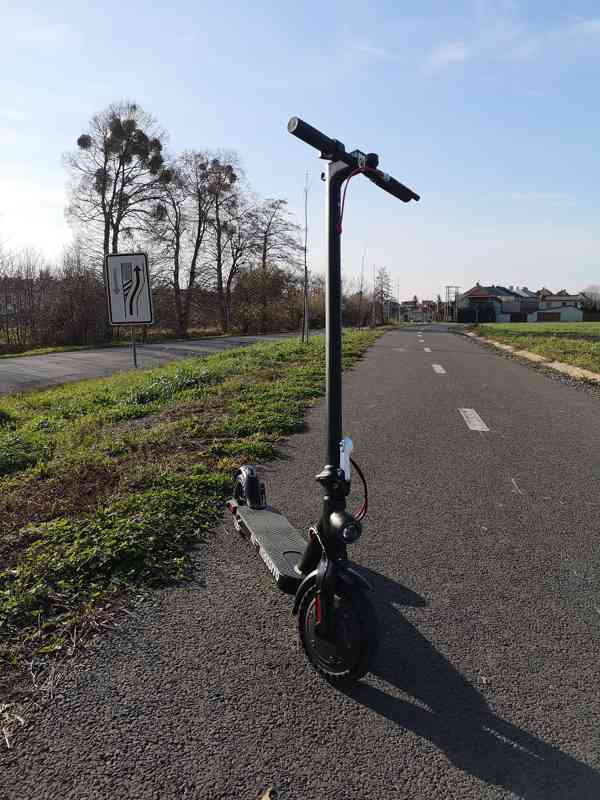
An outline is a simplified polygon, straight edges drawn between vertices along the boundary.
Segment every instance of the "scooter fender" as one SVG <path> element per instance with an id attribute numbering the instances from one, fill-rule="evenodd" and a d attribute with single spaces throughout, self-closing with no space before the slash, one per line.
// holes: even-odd
<path id="1" fill-rule="evenodd" d="M 349 565 L 340 566 L 338 563 L 332 571 L 334 579 L 340 582 L 346 590 L 351 590 L 356 587 L 369 591 L 373 590 L 371 583 L 355 569 Z M 300 604 L 305 593 L 316 584 L 321 564 L 319 568 L 315 569 L 304 578 L 296 593 L 293 609 L 293 614 L 297 615 Z"/>

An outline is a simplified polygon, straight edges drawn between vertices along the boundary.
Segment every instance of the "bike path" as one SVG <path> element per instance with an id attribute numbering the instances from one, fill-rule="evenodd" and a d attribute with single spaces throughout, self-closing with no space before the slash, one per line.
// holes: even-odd
<path id="1" fill-rule="evenodd" d="M 391 798 L 600 798 L 600 644 L 600 562 L 597 544 L 600 468 L 600 405 L 596 398 L 495 354 L 460 336 L 425 330 L 422 339 L 412 330 L 384 335 L 345 379 L 345 430 L 353 436 L 356 457 L 369 481 L 370 507 L 362 540 L 350 552 L 375 584 L 375 604 L 381 627 L 381 644 L 372 675 L 344 691 L 323 681 L 305 662 L 298 645 L 290 598 L 278 592 L 250 546 L 225 526 L 197 551 L 197 583 L 159 592 L 159 604 L 140 610 L 138 617 L 103 640 L 95 652 L 60 680 L 57 703 L 43 710 L 2 766 L 3 787 L 9 798 L 256 798 L 270 784 L 280 800 Z M 310 524 L 319 511 L 319 488 L 309 479 L 323 467 L 324 405 L 320 404 L 309 413 L 307 432 L 290 438 L 284 459 L 266 467 L 269 499 L 299 525 Z M 458 409 L 473 409 L 489 430 L 470 430 Z"/>

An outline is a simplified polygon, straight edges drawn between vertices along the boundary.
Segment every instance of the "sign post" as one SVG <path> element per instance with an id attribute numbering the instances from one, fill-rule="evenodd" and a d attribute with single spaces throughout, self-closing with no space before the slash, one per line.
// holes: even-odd
<path id="1" fill-rule="evenodd" d="M 151 325 L 153 321 L 153 312 L 152 297 L 147 257 L 145 253 L 108 254 L 105 258 L 105 280 L 110 324 L 114 326 L 130 326 L 131 332 L 133 361 L 137 369 L 137 352 L 135 334 L 135 326 L 142 325 Z"/>
<path id="2" fill-rule="evenodd" d="M 131 329 L 132 345 L 134 366 L 137 370 L 137 351 L 136 346 L 135 329 L 132 325 Z"/>

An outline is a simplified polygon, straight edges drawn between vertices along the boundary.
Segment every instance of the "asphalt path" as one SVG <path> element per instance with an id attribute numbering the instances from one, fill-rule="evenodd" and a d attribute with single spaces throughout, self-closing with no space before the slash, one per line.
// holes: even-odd
<path id="1" fill-rule="evenodd" d="M 194 584 L 165 590 L 57 682 L 56 701 L 43 709 L 0 764 L 2 791 L 7 798 L 256 798 L 272 784 L 279 800 L 417 798 L 501 798 L 597 800 L 600 796 L 600 554 L 597 531 L 600 508 L 600 405 L 596 398 L 494 353 L 460 336 L 426 328 L 421 340 L 416 331 L 389 332 L 345 378 L 345 430 L 354 438 L 356 458 L 370 481 L 370 509 L 363 536 L 351 553 L 375 584 L 374 601 L 381 628 L 381 644 L 372 675 L 344 691 L 326 683 L 305 662 L 298 645 L 290 598 L 278 592 L 251 548 L 224 524 L 195 553 L 197 578 Z M 311 523 L 318 512 L 318 488 L 311 478 L 323 467 L 324 408 L 321 403 L 309 413 L 307 431 L 289 439 L 285 459 L 266 466 L 269 497 L 298 526 Z M 471 430 L 458 409 L 473 409 L 488 430 Z"/>
<path id="2" fill-rule="evenodd" d="M 0 359 L 0 395 L 91 378 L 105 377 L 115 373 L 134 369 L 132 347 L 107 347 L 41 355 L 4 358 Z M 171 341 L 166 343 L 146 344 L 137 343 L 137 354 L 138 368 L 151 368 L 182 358 L 193 356 L 206 356 L 216 352 L 236 347 L 298 335 L 294 334 L 272 334 L 274 335 L 220 337 Z"/>

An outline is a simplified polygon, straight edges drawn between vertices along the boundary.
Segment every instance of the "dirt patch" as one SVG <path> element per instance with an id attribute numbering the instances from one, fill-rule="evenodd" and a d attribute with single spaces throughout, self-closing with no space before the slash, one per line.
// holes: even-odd
<path id="1" fill-rule="evenodd" d="M 586 369 L 562 362 L 557 361 L 553 361 L 541 355 L 525 350 L 518 350 L 511 346 L 494 340 L 489 338 L 480 336 L 472 332 L 468 332 L 466 335 L 481 342 L 495 347 L 522 359 L 537 363 L 542 364 L 549 369 L 559 372 L 577 380 L 600 383 L 600 374 Z"/>
<path id="2" fill-rule="evenodd" d="M 0 570 L 15 562 L 15 555 L 33 541 L 34 537 L 24 532 L 23 528 L 30 523 L 38 523 L 62 516 L 72 516 L 94 508 L 100 499 L 110 496 L 120 482 L 120 474 L 108 465 L 100 464 L 83 464 L 75 473 L 49 478 L 33 477 L 0 501 L 0 512 L 3 528 L 0 540 Z"/>
<path id="3" fill-rule="evenodd" d="M 546 364 L 549 368 L 570 376 L 572 378 L 600 383 L 600 374 L 591 371 L 586 369 L 556 361 L 553 361 Z"/>

